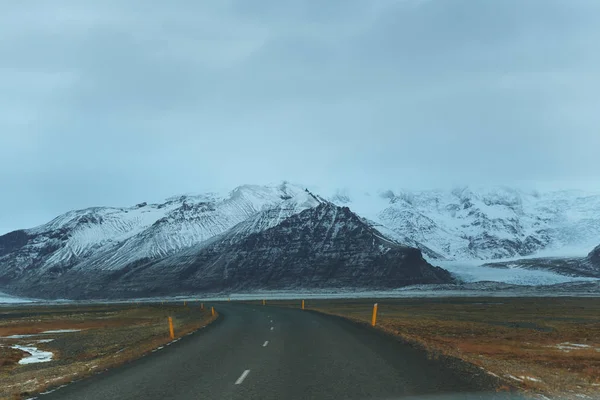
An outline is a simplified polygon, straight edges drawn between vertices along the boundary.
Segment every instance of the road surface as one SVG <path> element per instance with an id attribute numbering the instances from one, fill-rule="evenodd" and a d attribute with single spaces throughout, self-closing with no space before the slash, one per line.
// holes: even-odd
<path id="1" fill-rule="evenodd" d="M 39 396 L 40 400 L 62 399 L 73 400 L 137 399 L 154 400 L 177 399 L 269 399 L 393 399 L 426 394 L 418 399 L 440 399 L 435 394 L 452 394 L 441 398 L 464 399 L 466 393 L 478 393 L 491 387 L 485 373 L 476 374 L 460 373 L 427 358 L 424 353 L 372 329 L 339 318 L 306 311 L 268 306 L 222 303 L 215 306 L 222 316 L 215 322 L 202 330 L 147 356 L 120 367 L 72 384 L 51 393 Z M 486 395 L 474 394 L 472 398 L 490 398 Z"/>

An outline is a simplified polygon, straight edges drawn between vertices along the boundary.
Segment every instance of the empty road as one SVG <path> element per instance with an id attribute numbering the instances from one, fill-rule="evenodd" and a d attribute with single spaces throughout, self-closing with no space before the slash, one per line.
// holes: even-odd
<path id="1" fill-rule="evenodd" d="M 354 324 L 343 319 L 295 309 L 227 303 L 215 305 L 221 316 L 217 322 L 154 353 L 123 366 L 72 384 L 39 398 L 43 400 L 57 399 L 90 400 L 121 399 L 137 399 L 154 400 L 179 399 L 392 399 L 416 396 L 421 399 L 465 399 L 467 393 L 473 393 L 470 398 L 488 398 L 492 395 L 478 394 L 491 388 L 485 374 L 458 373 L 433 360 L 428 360 L 425 354 L 372 329 Z"/>

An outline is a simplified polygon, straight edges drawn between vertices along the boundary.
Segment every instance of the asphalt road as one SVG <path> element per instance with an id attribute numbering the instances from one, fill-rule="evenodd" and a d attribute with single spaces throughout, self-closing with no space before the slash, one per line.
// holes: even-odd
<path id="1" fill-rule="evenodd" d="M 480 393 L 491 388 L 489 378 L 483 373 L 471 373 L 459 372 L 427 357 L 424 353 L 372 329 L 338 318 L 296 309 L 226 303 L 215 305 L 221 316 L 215 323 L 156 352 L 123 366 L 74 383 L 49 394 L 39 396 L 41 400 L 62 399 L 87 400 L 127 399 L 161 400 L 170 399 L 392 399 L 416 396 L 420 399 L 442 399 L 489 398 L 494 396 Z"/>

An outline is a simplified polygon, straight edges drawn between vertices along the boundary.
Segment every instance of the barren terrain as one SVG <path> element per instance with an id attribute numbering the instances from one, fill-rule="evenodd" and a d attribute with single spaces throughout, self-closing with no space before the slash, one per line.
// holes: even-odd
<path id="1" fill-rule="evenodd" d="M 197 302 L 185 305 L 181 302 L 162 304 L 93 305 L 71 305 L 53 306 L 37 305 L 0 307 L 0 399 L 16 399 L 23 398 L 123 363 L 141 356 L 169 343 L 170 339 L 168 323 L 168 316 L 173 318 L 176 339 L 208 324 L 214 319 L 208 306 L 204 311 Z M 44 355 L 50 356 L 52 360 L 46 361 Z M 26 348 L 20 350 L 14 347 Z"/>

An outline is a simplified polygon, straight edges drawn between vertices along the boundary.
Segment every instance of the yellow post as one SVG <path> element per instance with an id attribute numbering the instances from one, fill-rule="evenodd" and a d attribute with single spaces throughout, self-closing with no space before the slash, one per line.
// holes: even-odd
<path id="1" fill-rule="evenodd" d="M 214 307 L 211 307 L 211 312 L 212 316 L 215 316 L 215 311 Z"/>
<path id="2" fill-rule="evenodd" d="M 262 303 L 263 306 L 266 305 L 266 299 L 265 301 L 263 298 Z"/>
<path id="3" fill-rule="evenodd" d="M 172 317 L 168 317 L 169 327 L 170 336 L 171 340 L 175 339 L 173 323 Z"/>
<path id="4" fill-rule="evenodd" d="M 228 302 L 232 301 L 230 300 L 232 299 L 228 298 Z"/>
<path id="5" fill-rule="evenodd" d="M 204 310 L 204 303 L 201 303 L 201 307 L 200 305 L 201 310 Z"/>
<path id="6" fill-rule="evenodd" d="M 184 308 L 187 304 L 187 303 L 184 299 Z"/>
<path id="7" fill-rule="evenodd" d="M 372 325 L 374 328 L 376 324 L 377 316 L 378 304 L 376 303 L 375 303 L 373 308 L 372 319 Z"/>
<path id="8" fill-rule="evenodd" d="M 305 302 L 303 299 L 301 302 L 301 309 L 304 310 L 305 308 Z"/>

